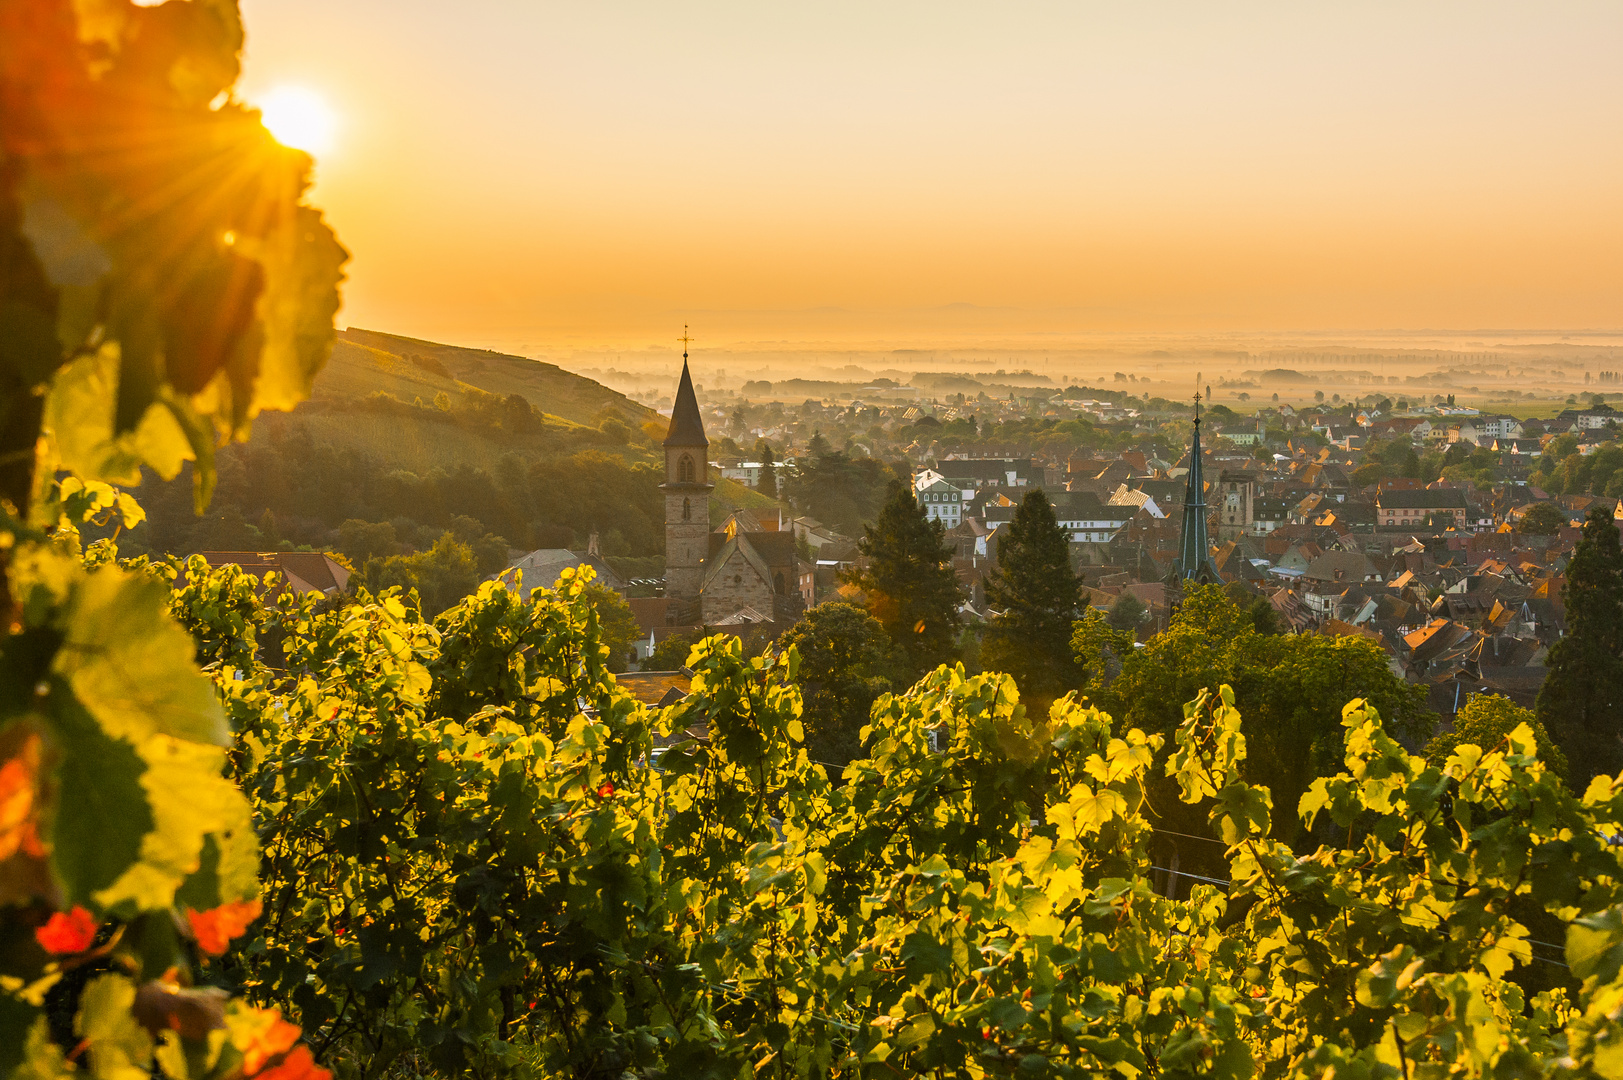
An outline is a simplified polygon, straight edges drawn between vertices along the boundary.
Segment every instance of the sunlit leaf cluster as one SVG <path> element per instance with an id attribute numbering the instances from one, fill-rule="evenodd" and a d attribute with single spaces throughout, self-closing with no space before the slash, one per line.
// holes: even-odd
<path id="1" fill-rule="evenodd" d="M 247 595 L 199 595 L 187 615 L 218 633 L 193 637 L 170 614 L 175 567 L 119 565 L 110 540 L 80 550 L 81 528 L 133 528 L 145 515 L 128 491 L 145 467 L 171 478 L 191 459 L 199 507 L 212 485 L 214 447 L 246 432 L 256 411 L 296 404 L 330 351 L 344 252 L 305 197 L 310 160 L 273 142 L 256 113 L 232 96 L 244 34 L 235 2 L 204 0 L 139 6 L 126 0 L 0 0 L 0 1075 L 312 1078 L 321 1074 L 297 1026 L 212 984 L 211 965 L 260 916 L 259 853 L 250 803 L 225 773 L 233 735 L 216 688 L 196 661 L 251 663 L 257 648 L 239 614 Z"/>
<path id="2" fill-rule="evenodd" d="M 7 0 L 0 4 L 0 350 L 0 495 L 19 508 L 46 489 L 57 467 L 85 479 L 134 484 L 143 464 L 170 478 L 194 458 L 200 506 L 207 498 L 213 449 L 221 439 L 243 434 L 252 415 L 264 408 L 288 408 L 303 398 L 330 351 L 344 251 L 304 197 L 311 160 L 274 142 L 254 110 L 232 97 L 244 35 L 236 3 L 210 0 L 138 6 L 128 0 Z M 38 479 L 31 484 L 37 441 Z"/>
<path id="3" fill-rule="evenodd" d="M 1623 985 L 1618 850 L 1623 791 L 1602 780 L 1580 799 L 1538 761 L 1528 730 L 1432 762 L 1405 752 L 1363 701 L 1344 709 L 1345 769 L 1311 786 L 1298 811 L 1310 845 L 1274 841 L 1272 795 L 1242 778 L 1247 749 L 1240 707 L 1227 687 L 1198 698 L 1168 747 L 1068 697 L 1041 719 L 1026 712 L 1010 679 L 944 668 L 875 705 L 861 757 L 833 779 L 803 752 L 794 653 L 748 660 L 729 639 L 707 639 L 692 652 L 692 695 L 665 711 L 646 711 L 612 683 L 579 577 L 524 599 L 494 584 L 430 624 L 397 596 L 337 607 L 282 599 L 247 612 L 255 633 L 282 641 L 281 664 L 214 669 L 239 739 L 233 762 L 259 823 L 266 913 L 228 955 L 230 977 L 325 1039 L 329 1065 L 342 1075 L 1077 1076 L 1603 1074 Z M 1207 813 L 1230 880 L 1166 895 L 1147 855 L 1156 824 L 1145 794 L 1158 771 Z M 183 622 L 206 634 L 219 603 L 237 571 L 194 576 L 175 602 Z M 1534 919 L 1565 927 L 1565 939 L 1536 936 Z"/>

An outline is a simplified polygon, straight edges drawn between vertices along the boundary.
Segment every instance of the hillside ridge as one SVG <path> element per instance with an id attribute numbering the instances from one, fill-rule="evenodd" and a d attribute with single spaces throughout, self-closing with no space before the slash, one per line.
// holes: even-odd
<path id="1" fill-rule="evenodd" d="M 387 393 L 409 403 L 419 397 L 428 402 L 441 391 L 455 397 L 466 395 L 470 388 L 503 397 L 517 393 L 550 417 L 596 427 L 606 415 L 614 415 L 635 428 L 659 417 L 655 411 L 596 381 L 545 361 L 352 327 L 339 332 L 329 364 L 317 378 L 312 397 L 317 400 Z"/>

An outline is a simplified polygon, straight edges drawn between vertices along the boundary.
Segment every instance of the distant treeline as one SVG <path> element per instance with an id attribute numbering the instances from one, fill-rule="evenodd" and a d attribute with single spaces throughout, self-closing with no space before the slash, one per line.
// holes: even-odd
<path id="1" fill-rule="evenodd" d="M 970 416 L 943 422 L 928 416 L 897 433 L 924 442 L 937 441 L 944 452 L 966 454 L 979 453 L 1051 456 L 1062 458 L 1084 453 L 1108 453 L 1135 448 L 1174 461 L 1184 453 L 1189 424 L 1181 420 L 1148 433 L 1100 426 L 1085 418 L 1024 418 L 1000 422 L 986 421 L 978 423 Z"/>

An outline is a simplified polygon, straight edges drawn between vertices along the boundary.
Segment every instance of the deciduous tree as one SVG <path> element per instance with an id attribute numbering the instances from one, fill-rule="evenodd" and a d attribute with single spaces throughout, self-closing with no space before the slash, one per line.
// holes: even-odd
<path id="1" fill-rule="evenodd" d="M 605 663 L 611 673 L 621 673 L 628 669 L 631 649 L 641 635 L 640 627 L 629 605 L 619 592 L 593 581 L 582 588 L 582 596 L 595 612 L 598 624 L 598 634 L 601 642 L 609 651 Z"/>
<path id="2" fill-rule="evenodd" d="M 1528 535 L 1553 535 L 1568 524 L 1568 515 L 1552 502 L 1539 502 L 1533 504 L 1524 511 L 1516 526 L 1517 532 Z"/>
<path id="3" fill-rule="evenodd" d="M 1507 746 L 1507 737 L 1521 724 L 1526 724 L 1534 734 L 1539 759 L 1564 778 L 1569 774 L 1569 763 L 1564 753 L 1551 739 L 1548 732 L 1532 710 L 1517 705 L 1506 696 L 1494 694 L 1476 694 L 1456 714 L 1452 731 L 1435 735 L 1423 748 L 1422 755 L 1441 768 L 1459 745 L 1470 743 L 1487 752 Z"/>
<path id="4" fill-rule="evenodd" d="M 476 588 L 480 577 L 474 553 L 470 546 L 458 540 L 448 531 L 428 551 L 373 560 L 366 568 L 366 586 L 375 593 L 392 586 L 416 590 L 423 615 L 431 617 L 449 608 Z"/>
<path id="5" fill-rule="evenodd" d="M 1340 706 L 1334 703 L 1362 697 L 1375 705 L 1397 730 L 1410 737 L 1428 737 L 1436 718 L 1425 708 L 1426 688 L 1408 684 L 1390 671 L 1384 650 L 1365 639 L 1259 633 L 1252 613 L 1236 604 L 1221 585 L 1187 587 L 1183 604 L 1166 629 L 1141 648 L 1125 648 L 1106 634 L 1077 632 L 1076 643 L 1090 674 L 1084 692 L 1100 707 L 1149 732 L 1169 733 L 1183 720 L 1183 706 L 1203 689 L 1228 684 L 1246 709 L 1248 738 L 1252 748 L 1246 775 L 1255 782 L 1269 785 L 1279 806 L 1293 806 L 1314 778 L 1339 768 Z M 1281 818 L 1278 824 L 1290 838 L 1295 819 Z M 1115 657 L 1101 655 L 1108 647 Z"/>
<path id="6" fill-rule="evenodd" d="M 1124 590 L 1110 606 L 1107 616 L 1107 621 L 1112 629 L 1136 635 L 1140 628 L 1149 617 L 1149 609 L 1140 598 Z"/>
<path id="7" fill-rule="evenodd" d="M 690 653 L 698 638 L 698 632 L 687 633 L 670 634 L 657 642 L 649 657 L 640 665 L 643 671 L 677 671 L 685 667 Z"/>
<path id="8" fill-rule="evenodd" d="M 802 689 L 807 750 L 815 760 L 839 769 L 861 753 L 860 734 L 876 698 L 894 688 L 899 656 L 885 628 L 867 611 L 850 603 L 832 602 L 815 606 L 779 638 L 779 647 L 795 646 L 801 660 L 796 680 Z"/>

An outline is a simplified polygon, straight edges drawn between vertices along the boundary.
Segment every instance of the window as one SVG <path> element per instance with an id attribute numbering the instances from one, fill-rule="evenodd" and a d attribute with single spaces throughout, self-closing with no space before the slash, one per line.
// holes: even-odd
<path id="1" fill-rule="evenodd" d="M 689 499 L 684 498 L 682 508 L 682 519 L 685 521 L 691 521 L 691 503 Z"/>
<path id="2" fill-rule="evenodd" d="M 690 455 L 683 454 L 677 464 L 677 478 L 679 483 L 689 484 L 695 482 L 695 465 Z"/>

